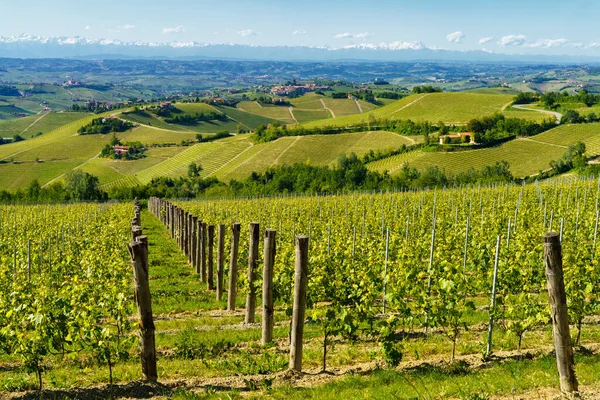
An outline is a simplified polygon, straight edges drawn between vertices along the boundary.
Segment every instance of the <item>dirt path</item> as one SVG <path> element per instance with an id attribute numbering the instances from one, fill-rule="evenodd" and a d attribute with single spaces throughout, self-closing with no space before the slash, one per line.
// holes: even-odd
<path id="1" fill-rule="evenodd" d="M 544 144 L 546 145 L 564 149 L 568 149 L 568 147 L 566 146 L 550 143 L 540 141 L 529 138 L 523 137 L 521 137 L 520 140 L 538 143 L 540 144 Z"/>
<path id="2" fill-rule="evenodd" d="M 336 118 L 335 113 L 331 109 L 326 106 L 323 99 L 320 99 L 320 101 L 324 109 L 331 113 L 333 119 L 335 119 Z"/>
<path id="3" fill-rule="evenodd" d="M 551 115 L 555 117 L 557 121 L 557 124 L 561 122 L 562 116 L 560 113 L 552 111 L 538 109 L 527 107 L 525 106 L 527 105 L 513 105 L 512 107 L 517 109 L 531 111 L 539 112 L 544 114 Z"/>
<path id="4" fill-rule="evenodd" d="M 68 171 L 69 172 L 80 168 L 89 163 L 100 156 L 100 153 L 97 153 L 96 155 L 87 160 Z M 66 172 L 57 176 L 48 182 L 43 185 L 42 184 L 42 188 L 46 187 L 59 179 L 64 176 L 67 172 Z"/>
<path id="5" fill-rule="evenodd" d="M 43 113 L 43 114 L 28 126 L 22 131 L 18 134 L 20 135 L 26 132 L 27 131 L 41 120 L 47 115 L 49 114 L 47 113 Z"/>
<path id="6" fill-rule="evenodd" d="M 355 99 L 355 104 L 356 104 L 359 111 L 359 113 L 361 113 L 362 115 L 363 111 L 362 108 L 358 100 Z"/>
<path id="7" fill-rule="evenodd" d="M 426 97 L 429 94 L 424 94 L 424 95 L 414 100 L 398 109 L 390 113 L 383 115 L 385 116 L 392 115 L 403 110 L 407 108 Z"/>
<path id="8" fill-rule="evenodd" d="M 283 150 L 271 164 L 271 166 L 278 165 L 280 159 L 283 155 L 285 153 L 295 144 L 297 143 L 297 141 L 302 137 L 300 136 L 299 136 L 294 140 Z"/>
<path id="9" fill-rule="evenodd" d="M 293 113 L 292 107 L 289 107 L 288 110 L 292 119 L 296 122 L 294 123 L 299 123 L 295 117 Z"/>

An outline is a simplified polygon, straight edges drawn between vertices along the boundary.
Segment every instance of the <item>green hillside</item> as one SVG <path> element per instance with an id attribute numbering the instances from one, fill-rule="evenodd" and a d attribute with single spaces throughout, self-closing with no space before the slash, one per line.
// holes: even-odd
<path id="1" fill-rule="evenodd" d="M 412 95 L 362 114 L 343 117 L 325 121 L 314 121 L 303 124 L 307 127 L 313 127 L 326 125 L 337 126 L 344 126 L 368 121 L 369 115 L 377 118 L 408 119 L 415 121 L 429 121 L 434 123 L 442 121 L 448 124 L 463 124 L 473 118 L 490 115 L 496 112 L 503 112 L 506 106 L 512 102 L 514 95 L 506 94 L 488 94 L 461 92 L 454 93 L 435 93 Z M 515 116 L 514 112 L 518 112 L 520 117 L 537 119 L 542 118 L 536 111 L 511 111 L 510 116 Z"/>
<path id="2" fill-rule="evenodd" d="M 600 123 L 594 124 L 564 125 L 530 138 L 519 138 L 495 147 L 482 149 L 453 152 L 426 152 L 416 151 L 380 160 L 369 164 L 369 169 L 382 172 L 387 170 L 392 174 L 399 173 L 404 163 L 419 170 L 433 165 L 452 173 L 464 172 L 471 168 L 479 169 L 486 165 L 501 161 L 509 162 L 512 174 L 518 177 L 533 175 L 543 170 L 550 168 L 550 162 L 561 157 L 566 151 L 568 146 L 580 141 L 585 142 L 588 156 L 600 155 Z"/>

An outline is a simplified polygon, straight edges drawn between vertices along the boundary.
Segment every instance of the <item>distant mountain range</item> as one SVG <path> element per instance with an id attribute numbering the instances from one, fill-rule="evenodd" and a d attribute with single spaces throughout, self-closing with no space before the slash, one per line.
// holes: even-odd
<path id="1" fill-rule="evenodd" d="M 107 39 L 92 39 L 80 37 L 45 37 L 26 35 L 9 37 L 0 36 L 0 57 L 13 58 L 44 58 L 117 59 L 140 58 L 253 60 L 294 61 L 335 61 L 346 60 L 397 61 L 432 60 L 450 61 L 507 62 L 595 63 L 600 61 L 600 57 L 590 56 L 505 54 L 482 51 L 454 51 L 430 48 L 419 42 L 402 42 L 352 45 L 338 48 L 299 46 L 265 46 L 243 45 L 228 43 L 219 44 L 192 42 L 130 42 Z"/>

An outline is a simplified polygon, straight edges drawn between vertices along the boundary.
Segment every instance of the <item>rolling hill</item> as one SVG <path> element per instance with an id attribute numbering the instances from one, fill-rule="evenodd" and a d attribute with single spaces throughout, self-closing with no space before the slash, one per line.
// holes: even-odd
<path id="1" fill-rule="evenodd" d="M 28 140 L 0 146 L 0 188 L 13 190 L 25 187 L 35 178 L 43 185 L 62 179 L 63 174 L 73 169 L 80 169 L 98 176 L 104 188 L 143 184 L 158 176 L 177 177 L 186 175 L 188 163 L 195 162 L 202 165 L 202 177 L 214 177 L 226 181 L 245 178 L 255 171 L 262 172 L 273 166 L 297 163 L 310 163 L 316 165 L 334 165 L 339 155 L 353 152 L 361 156 L 370 151 L 385 151 L 422 142 L 422 137 L 409 137 L 383 131 L 292 137 L 283 137 L 272 142 L 255 144 L 248 133 L 210 142 L 197 143 L 197 134 L 207 135 L 223 129 L 236 131 L 239 125 L 248 130 L 276 120 L 265 115 L 258 115 L 240 108 L 207 105 L 203 103 L 177 103 L 176 107 L 188 115 L 218 111 L 227 114 L 227 120 L 216 120 L 194 126 L 171 124 L 149 112 L 141 111 L 111 113 L 138 124 L 135 128 L 115 135 L 123 142 L 140 141 L 147 147 L 146 158 L 130 161 L 98 158 L 100 151 L 110 140 L 110 135 L 77 135 L 78 129 L 92 120 L 110 114 L 51 113 L 0 122 L 0 136 L 9 137 L 18 132 Z M 517 176 L 531 175 L 548 168 L 550 161 L 559 158 L 569 145 L 581 140 L 586 143 L 589 155 L 600 155 L 600 124 L 563 125 L 537 136 L 517 139 L 496 147 L 445 153 L 415 151 L 379 160 L 368 165 L 369 169 L 397 174 L 405 162 L 419 170 L 436 165 L 450 172 L 459 172 L 505 160 L 510 163 L 513 174 Z M 543 113 L 506 108 L 513 94 L 491 92 L 440 93 L 413 95 L 369 111 L 376 117 L 406 118 L 436 121 L 441 118 L 458 121 L 499 111 L 508 116 L 527 118 L 544 118 Z M 368 117 L 365 109 L 374 105 L 350 99 L 333 99 L 315 94 L 292 99 L 291 106 L 260 107 L 257 103 L 248 103 L 261 110 L 270 109 L 265 114 L 276 112 L 304 121 L 323 116 L 327 119 L 307 122 L 303 125 L 352 123 Z"/>
<path id="2" fill-rule="evenodd" d="M 509 162 L 513 176 L 520 177 L 534 175 L 543 170 L 550 168 L 550 162 L 561 157 L 567 150 L 568 146 L 580 141 L 585 142 L 588 156 L 600 155 L 600 123 L 593 124 L 571 125 L 562 125 L 538 135 L 527 138 L 519 138 L 495 147 L 481 149 L 452 152 L 429 152 L 415 151 L 384 159 L 368 164 L 369 169 L 381 172 L 386 171 L 393 175 L 399 173 L 404 163 L 421 171 L 430 166 L 437 166 L 446 171 L 454 173 L 464 172 L 471 168 L 477 169 L 504 160 Z"/>
<path id="3" fill-rule="evenodd" d="M 344 126 L 368 121 L 369 114 L 376 118 L 409 119 L 416 121 L 428 121 L 434 123 L 441 121 L 447 124 L 463 124 L 474 118 L 491 115 L 496 112 L 507 113 L 507 116 L 540 120 L 545 116 L 533 111 L 523 111 L 506 108 L 512 101 L 514 95 L 506 94 L 495 94 L 460 92 L 458 93 L 433 93 L 412 95 L 375 109 L 366 113 L 341 117 L 334 120 L 321 120 L 309 122 L 303 125 L 308 128 L 327 125 L 332 126 Z"/>

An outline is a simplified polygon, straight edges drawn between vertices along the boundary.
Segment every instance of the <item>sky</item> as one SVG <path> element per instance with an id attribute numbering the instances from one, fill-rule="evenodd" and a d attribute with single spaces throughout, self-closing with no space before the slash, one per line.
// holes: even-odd
<path id="1" fill-rule="evenodd" d="M 360 45 L 391 45 L 401 48 L 427 47 L 454 50 L 479 50 L 515 54 L 547 54 L 600 55 L 600 29 L 596 18 L 600 13 L 600 1 L 562 0 L 501 0 L 306 0 L 146 0 L 142 1 L 120 0 L 85 1 L 63 0 L 29 0 L 25 9 L 19 1 L 0 0 L 0 36 L 8 37 L 23 34 L 47 37 L 56 36 L 116 39 L 125 41 L 168 42 L 235 43 L 267 46 L 296 45 L 337 48 Z"/>

